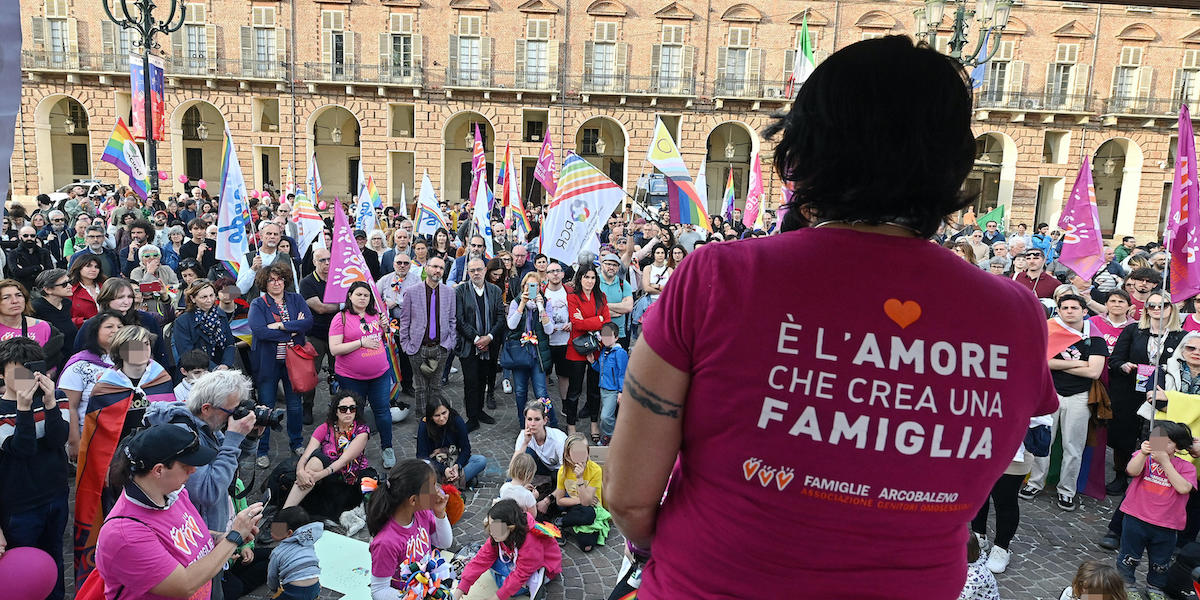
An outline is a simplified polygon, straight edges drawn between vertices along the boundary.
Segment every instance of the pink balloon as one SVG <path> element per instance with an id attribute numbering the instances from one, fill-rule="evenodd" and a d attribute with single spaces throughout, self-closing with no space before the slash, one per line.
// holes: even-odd
<path id="1" fill-rule="evenodd" d="M 43 598 L 54 588 L 57 571 L 52 558 L 42 550 L 30 547 L 19 547 L 8 550 L 0 560 L 0 574 L 5 582 L 5 597 L 15 600 L 35 600 Z"/>
<path id="2" fill-rule="evenodd" d="M 169 174 L 165 172 L 161 171 L 160 171 L 158 175 L 160 180 L 165 181 L 169 179 Z"/>
<path id="3" fill-rule="evenodd" d="M 179 175 L 178 179 L 181 184 L 186 184 L 189 178 L 185 175 Z"/>
<path id="4" fill-rule="evenodd" d="M 249 191 L 249 196 L 252 198 L 258 198 L 259 196 L 258 192 L 253 190 Z"/>
<path id="5" fill-rule="evenodd" d="M 197 182 L 197 186 L 202 190 L 207 188 L 207 184 L 206 180 L 202 179 L 201 179 Z"/>
<path id="6" fill-rule="evenodd" d="M 318 210 L 326 210 L 328 206 L 326 202 L 324 200 L 320 200 L 322 201 L 319 201 L 317 206 Z"/>

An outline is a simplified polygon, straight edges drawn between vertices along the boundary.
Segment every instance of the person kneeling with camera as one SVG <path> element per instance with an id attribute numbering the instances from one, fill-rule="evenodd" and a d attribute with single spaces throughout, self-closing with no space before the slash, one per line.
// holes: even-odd
<path id="1" fill-rule="evenodd" d="M 269 423 L 264 423 L 257 417 L 270 415 L 270 408 L 252 405 L 250 398 L 251 382 L 238 370 L 219 370 L 202 375 L 196 379 L 187 402 L 152 402 L 145 415 L 146 425 L 172 424 L 196 433 L 202 447 L 216 452 L 216 457 L 207 464 L 198 466 L 186 483 L 191 500 L 206 523 L 216 526 L 229 522 L 231 505 L 230 490 L 237 475 L 238 465 L 242 452 L 253 448 L 253 441 Z M 212 587 L 214 600 L 222 598 L 219 572 Z M 241 559 L 246 562 L 253 561 L 253 550 L 241 549 Z"/>

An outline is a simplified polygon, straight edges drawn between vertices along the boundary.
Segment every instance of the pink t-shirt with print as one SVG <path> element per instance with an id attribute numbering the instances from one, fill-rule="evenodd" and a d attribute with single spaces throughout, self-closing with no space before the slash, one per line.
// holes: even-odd
<path id="1" fill-rule="evenodd" d="M 397 577 L 400 565 L 406 560 L 423 560 L 429 556 L 433 549 L 431 537 L 436 527 L 436 517 L 430 509 L 415 512 L 411 525 L 406 527 L 399 524 L 393 519 L 389 519 L 383 529 L 373 537 L 369 545 L 371 560 L 371 576 L 376 577 L 392 577 L 392 588 L 400 589 L 400 581 Z"/>
<path id="2" fill-rule="evenodd" d="M 914 599 L 957 598 L 965 579 L 967 526 L 1023 440 L 1031 416 L 1055 412 L 1057 401 L 1046 360 L 1047 331 L 1043 309 L 1031 292 L 1008 280 L 988 274 L 929 241 L 834 229 L 807 229 L 758 239 L 706 245 L 684 260 L 644 319 L 644 341 L 668 363 L 692 377 L 682 413 L 683 435 L 678 467 L 658 516 L 651 560 L 644 573 L 639 598 L 735 598 L 757 590 L 803 589 L 808 597 Z"/>
<path id="3" fill-rule="evenodd" d="M 1147 457 L 1140 475 L 1132 479 L 1120 508 L 1122 512 L 1151 524 L 1175 530 L 1183 530 L 1187 519 L 1186 510 L 1189 494 L 1180 494 L 1174 488 L 1163 469 L 1154 459 Z M 1171 462 L 1177 472 L 1194 487 L 1197 481 L 1196 468 L 1192 463 L 1177 456 L 1171 456 Z M 1132 455 L 1137 456 L 1140 450 Z"/>
<path id="4" fill-rule="evenodd" d="M 50 340 L 51 332 L 50 325 L 44 321 L 27 318 L 26 336 L 43 346 Z M 0 324 L 0 342 L 22 336 L 22 330 L 19 326 L 15 328 Z"/>
<path id="5" fill-rule="evenodd" d="M 379 377 L 390 369 L 385 346 L 382 342 L 379 348 L 357 348 L 350 353 L 335 357 L 335 373 L 348 378 L 364 380 Z M 359 316 L 342 312 L 334 317 L 330 327 L 330 335 L 343 335 L 343 343 L 355 342 L 364 337 L 373 337 L 382 341 L 383 328 L 388 324 L 380 320 L 378 315 Z"/>
<path id="6" fill-rule="evenodd" d="M 168 597 L 153 594 L 149 591 L 163 581 L 179 566 L 186 567 L 210 553 L 215 545 L 207 525 L 191 502 L 185 487 L 173 504 L 165 510 L 148 509 L 133 503 L 124 493 L 116 502 L 99 534 L 96 555 L 96 567 L 105 580 L 105 596 L 113 599 L 121 588 L 120 598 L 136 598 L 140 600 L 167 600 Z M 207 600 L 211 594 L 211 581 L 206 583 L 187 600 Z M 119 515 L 130 516 L 143 522 L 122 518 L 112 518 Z"/>

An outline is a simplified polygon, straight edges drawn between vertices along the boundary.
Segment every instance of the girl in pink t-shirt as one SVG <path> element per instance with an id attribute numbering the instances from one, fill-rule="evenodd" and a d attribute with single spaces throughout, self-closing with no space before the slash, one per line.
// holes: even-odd
<path id="1" fill-rule="evenodd" d="M 395 464 L 390 407 L 390 395 L 392 380 L 385 342 L 388 322 L 382 319 L 371 287 L 366 282 L 356 282 L 348 289 L 346 309 L 334 317 L 329 331 L 329 346 L 331 354 L 336 357 L 334 369 L 341 387 L 355 392 L 367 400 L 375 417 L 375 429 L 379 432 L 383 458 L 383 467 L 389 469 Z"/>
<path id="2" fill-rule="evenodd" d="M 1162 590 L 1167 583 L 1167 570 L 1176 544 L 1177 532 L 1183 529 L 1187 521 L 1186 507 L 1189 495 L 1196 481 L 1196 469 L 1191 463 L 1174 455 L 1180 450 L 1190 448 L 1193 442 L 1192 433 L 1186 425 L 1169 421 L 1156 421 L 1149 441 L 1143 442 L 1140 449 L 1129 462 L 1126 471 L 1133 478 L 1120 508 L 1125 515 L 1116 567 L 1129 588 L 1134 585 L 1136 567 L 1144 552 L 1148 553 L 1150 563 L 1146 581 L 1151 590 Z"/>
<path id="3" fill-rule="evenodd" d="M 367 529 L 373 537 L 369 545 L 371 560 L 371 588 L 373 600 L 392 600 L 397 597 L 395 591 L 402 588 L 401 567 L 408 561 L 426 561 L 437 548 L 447 548 L 453 541 L 453 533 L 445 511 L 448 498 L 437 484 L 436 475 L 429 463 L 418 459 L 407 459 L 398 463 L 372 494 L 367 506 Z"/>
<path id="4" fill-rule="evenodd" d="M 464 568 L 461 581 L 453 593 L 455 600 L 462 598 L 486 571 L 491 570 L 498 588 L 495 597 L 501 600 L 517 595 L 527 595 L 536 599 L 542 586 L 561 572 L 562 553 L 551 529 L 537 524 L 534 518 L 511 499 L 502 499 L 492 505 L 485 520 L 488 537 L 480 549 Z"/>

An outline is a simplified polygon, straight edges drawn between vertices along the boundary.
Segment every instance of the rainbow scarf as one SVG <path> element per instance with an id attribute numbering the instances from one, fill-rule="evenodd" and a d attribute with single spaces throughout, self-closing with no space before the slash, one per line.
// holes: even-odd
<path id="1" fill-rule="evenodd" d="M 103 373 L 93 389 L 84 418 L 84 428 L 81 437 L 76 478 L 76 494 L 74 536 L 75 579 L 78 586 L 95 568 L 95 553 L 99 530 L 104 518 L 102 499 L 110 463 L 121 439 L 127 412 L 134 407 L 135 391 L 140 389 L 145 398 L 136 400 L 141 403 L 175 400 L 171 378 L 168 372 L 155 361 L 151 362 L 137 389 L 122 371 L 111 369 Z M 90 360 L 77 354 L 72 360 Z"/>
<path id="2" fill-rule="evenodd" d="M 130 186 L 143 201 L 147 200 L 150 187 L 149 172 L 142 158 L 140 149 L 135 142 L 133 136 L 121 118 L 119 118 L 101 157 L 102 161 L 111 163 L 119 170 L 128 176 Z"/>

